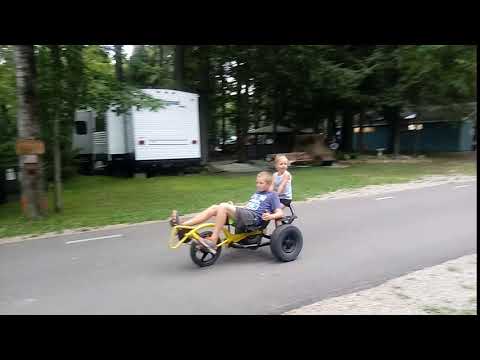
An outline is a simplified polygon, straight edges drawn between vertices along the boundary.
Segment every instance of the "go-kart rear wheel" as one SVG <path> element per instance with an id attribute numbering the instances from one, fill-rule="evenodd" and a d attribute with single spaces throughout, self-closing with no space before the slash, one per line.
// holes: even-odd
<path id="1" fill-rule="evenodd" d="M 219 257 L 221 253 L 222 247 L 217 247 L 215 255 L 207 250 L 202 246 L 195 241 L 192 241 L 190 248 L 190 256 L 193 262 L 200 267 L 205 267 L 213 265 Z M 199 234 L 202 238 L 210 237 L 212 233 L 211 231 L 206 231 Z"/>
<path id="2" fill-rule="evenodd" d="M 295 226 L 291 225 L 282 225 L 277 227 L 271 236 L 271 241 L 270 246 L 272 253 L 279 261 L 286 262 L 292 261 L 296 259 L 300 253 L 302 249 L 303 245 L 303 238 L 302 234 L 299 229 Z"/>

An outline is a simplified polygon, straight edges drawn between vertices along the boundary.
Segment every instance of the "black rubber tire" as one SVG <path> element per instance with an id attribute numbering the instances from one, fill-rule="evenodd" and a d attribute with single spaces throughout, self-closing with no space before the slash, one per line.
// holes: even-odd
<path id="1" fill-rule="evenodd" d="M 293 261 L 297 258 L 301 251 L 303 246 L 303 237 L 301 232 L 296 226 L 290 225 L 282 225 L 277 227 L 271 236 L 271 241 L 270 246 L 272 254 L 280 261 L 285 262 Z"/>
<path id="2" fill-rule="evenodd" d="M 192 260 L 197 266 L 201 267 L 205 267 L 213 265 L 217 261 L 221 254 L 222 247 L 217 247 L 215 255 L 207 251 L 204 251 L 196 241 L 192 241 L 190 247 L 190 256 Z M 203 239 L 209 236 L 213 233 L 210 231 L 206 231 L 199 234 Z"/>

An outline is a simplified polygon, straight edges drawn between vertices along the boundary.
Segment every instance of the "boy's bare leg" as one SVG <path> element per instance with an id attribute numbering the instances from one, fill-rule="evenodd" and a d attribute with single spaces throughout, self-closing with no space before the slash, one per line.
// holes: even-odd
<path id="1" fill-rule="evenodd" d="M 228 217 L 232 218 L 230 219 L 235 219 L 236 215 L 236 207 L 232 204 L 234 203 L 228 202 L 230 203 L 222 203 L 219 205 L 223 207 L 226 209 Z"/>
<path id="2" fill-rule="evenodd" d="M 212 234 L 209 238 L 215 245 L 217 244 L 220 232 L 225 225 L 227 218 L 227 210 L 221 205 L 217 207 L 217 208 L 215 220 L 215 226 Z"/>
<path id="3" fill-rule="evenodd" d="M 203 211 L 191 219 L 181 223 L 181 225 L 192 226 L 203 223 L 209 219 L 215 216 L 215 226 L 212 235 L 208 238 L 213 244 L 214 247 L 217 243 L 219 238 L 220 232 L 225 225 L 228 216 L 234 219 L 236 208 L 231 204 L 227 203 L 223 203 L 219 205 L 214 205 Z M 175 209 L 172 213 L 172 219 L 175 219 L 176 215 Z"/>
<path id="4" fill-rule="evenodd" d="M 181 223 L 181 225 L 189 226 L 193 226 L 199 224 L 200 224 L 206 221 L 210 218 L 216 215 L 218 205 L 213 205 L 195 216 L 192 218 L 186 221 Z M 176 214 L 176 213 L 175 209 L 172 213 L 172 218 L 173 220 Z"/>
<path id="5" fill-rule="evenodd" d="M 222 230 L 226 223 L 227 219 L 229 216 L 234 219 L 236 210 L 232 204 L 226 203 L 222 203 L 216 207 L 215 222 L 215 227 L 212 234 L 209 239 L 216 244 L 217 244 L 221 230 Z"/>

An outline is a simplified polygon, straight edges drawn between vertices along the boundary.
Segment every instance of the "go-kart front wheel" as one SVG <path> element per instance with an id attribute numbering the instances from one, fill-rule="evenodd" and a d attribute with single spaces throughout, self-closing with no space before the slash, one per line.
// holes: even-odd
<path id="1" fill-rule="evenodd" d="M 219 257 L 221 253 L 222 247 L 217 247 L 215 255 L 207 250 L 202 246 L 195 241 L 191 241 L 190 252 L 190 256 L 193 262 L 200 267 L 205 267 L 213 265 Z M 202 238 L 210 237 L 212 233 L 211 231 L 206 231 L 199 234 Z"/>
<path id="2" fill-rule="evenodd" d="M 279 261 L 286 262 L 292 261 L 296 259 L 300 253 L 302 249 L 303 245 L 303 237 L 301 232 L 296 226 L 290 225 L 283 225 L 278 227 L 277 227 L 271 236 L 271 241 L 270 246 L 272 253 Z"/>

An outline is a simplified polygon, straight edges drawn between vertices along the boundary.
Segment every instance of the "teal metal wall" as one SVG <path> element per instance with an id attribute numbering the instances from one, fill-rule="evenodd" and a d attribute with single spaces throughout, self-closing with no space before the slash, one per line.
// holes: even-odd
<path id="1" fill-rule="evenodd" d="M 417 152 L 454 152 L 471 151 L 472 147 L 473 125 L 472 121 L 453 121 L 449 122 L 423 123 L 423 130 L 413 131 L 402 131 L 400 136 L 401 152 L 408 153 L 413 153 L 417 142 Z M 376 131 L 363 134 L 363 141 L 367 151 L 374 151 L 378 148 L 384 148 L 388 149 L 391 135 L 390 126 L 384 125 L 375 127 Z M 358 133 L 354 133 L 353 144 L 354 149 L 358 150 Z"/>

